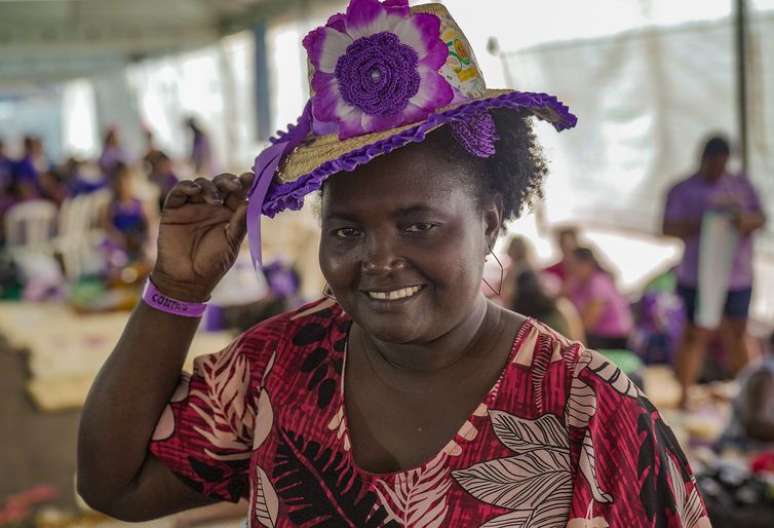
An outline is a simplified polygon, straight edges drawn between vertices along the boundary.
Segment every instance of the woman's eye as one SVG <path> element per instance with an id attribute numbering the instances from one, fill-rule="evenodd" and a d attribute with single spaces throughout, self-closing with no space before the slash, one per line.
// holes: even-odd
<path id="1" fill-rule="evenodd" d="M 352 238 L 360 236 L 361 232 L 358 228 L 346 227 L 344 228 L 339 228 L 334 231 L 334 236 L 338 238 L 345 239 Z"/>
<path id="2" fill-rule="evenodd" d="M 412 232 L 426 232 L 431 230 L 437 226 L 431 223 L 416 223 L 407 227 L 405 231 Z"/>

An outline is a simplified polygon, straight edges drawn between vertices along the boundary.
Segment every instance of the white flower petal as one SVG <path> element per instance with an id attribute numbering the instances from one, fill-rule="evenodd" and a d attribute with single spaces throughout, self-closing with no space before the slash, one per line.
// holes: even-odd
<path id="1" fill-rule="evenodd" d="M 347 31 L 353 40 L 363 37 L 370 36 L 383 32 L 390 32 L 395 33 L 395 30 L 405 19 L 399 16 L 382 12 L 369 23 L 360 26 L 352 25 L 347 25 Z"/>
<path id="2" fill-rule="evenodd" d="M 413 48 L 417 54 L 419 61 L 426 56 L 428 52 L 424 39 L 419 29 L 411 18 L 401 19 L 399 23 L 395 26 L 394 32 L 399 38 L 402 43 Z"/>
<path id="3" fill-rule="evenodd" d="M 339 58 L 346 53 L 346 49 L 353 41 L 349 35 L 342 33 L 331 28 L 325 28 L 325 38 L 322 44 L 322 48 L 320 52 L 319 63 L 319 71 L 327 73 L 335 73 L 336 64 Z"/>

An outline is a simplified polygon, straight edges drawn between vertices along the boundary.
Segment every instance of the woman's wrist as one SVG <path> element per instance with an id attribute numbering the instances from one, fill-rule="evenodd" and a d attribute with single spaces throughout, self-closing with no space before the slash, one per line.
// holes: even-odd
<path id="1" fill-rule="evenodd" d="M 202 303 L 207 302 L 210 298 L 210 294 L 213 288 L 209 287 L 203 287 L 197 284 L 180 282 L 171 279 L 162 272 L 157 270 L 153 270 L 150 275 L 149 279 L 159 292 L 173 299 L 190 303 Z"/>

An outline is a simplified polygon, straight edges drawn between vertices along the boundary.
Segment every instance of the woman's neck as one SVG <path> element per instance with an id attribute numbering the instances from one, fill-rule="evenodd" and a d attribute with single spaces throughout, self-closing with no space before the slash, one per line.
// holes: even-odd
<path id="1" fill-rule="evenodd" d="M 479 295 L 472 310 L 464 320 L 445 334 L 428 343 L 416 344 L 398 344 L 385 342 L 369 335 L 360 326 L 355 337 L 372 366 L 379 374 L 387 375 L 426 377 L 453 366 L 474 355 L 484 355 L 490 347 L 483 346 L 485 341 L 490 341 L 495 334 L 494 330 L 501 324 L 501 311 L 485 299 L 483 295 Z"/>

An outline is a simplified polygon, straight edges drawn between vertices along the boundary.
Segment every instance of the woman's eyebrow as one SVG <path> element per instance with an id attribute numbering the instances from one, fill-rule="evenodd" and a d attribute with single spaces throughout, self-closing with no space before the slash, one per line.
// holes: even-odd
<path id="1" fill-rule="evenodd" d="M 396 216 L 408 216 L 413 214 L 422 213 L 436 213 L 440 211 L 436 208 L 426 204 L 417 204 L 411 206 L 403 207 L 396 209 L 393 215 Z"/>
<path id="2" fill-rule="evenodd" d="M 359 218 L 357 214 L 340 211 L 333 211 L 323 217 L 328 220 L 339 220 L 355 222 L 359 221 Z"/>

